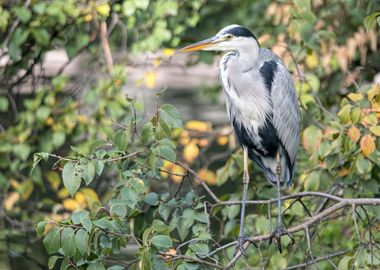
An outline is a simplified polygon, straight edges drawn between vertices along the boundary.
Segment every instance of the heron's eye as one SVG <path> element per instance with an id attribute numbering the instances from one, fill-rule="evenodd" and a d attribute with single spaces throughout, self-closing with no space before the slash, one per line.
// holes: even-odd
<path id="1" fill-rule="evenodd" d="M 227 34 L 226 37 L 227 40 L 231 40 L 233 37 L 233 35 L 231 34 Z"/>

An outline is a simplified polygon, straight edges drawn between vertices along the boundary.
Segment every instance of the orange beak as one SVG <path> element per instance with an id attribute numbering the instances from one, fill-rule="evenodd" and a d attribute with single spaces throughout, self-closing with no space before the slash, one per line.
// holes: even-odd
<path id="1" fill-rule="evenodd" d="M 216 43 L 219 39 L 217 37 L 214 37 L 201 41 L 195 43 L 187 46 L 178 50 L 178 52 L 189 52 L 198 51 L 209 47 Z"/>

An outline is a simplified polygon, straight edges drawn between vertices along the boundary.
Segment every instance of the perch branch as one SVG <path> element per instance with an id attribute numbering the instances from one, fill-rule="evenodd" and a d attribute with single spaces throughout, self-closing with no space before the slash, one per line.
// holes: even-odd
<path id="1" fill-rule="evenodd" d="M 282 198 L 285 199 L 289 199 L 289 197 L 298 198 L 304 196 L 308 196 L 329 197 L 338 202 L 316 215 L 309 218 L 303 223 L 290 228 L 288 230 L 289 233 L 295 233 L 303 230 L 304 231 L 308 230 L 309 227 L 318 223 L 331 214 L 345 207 L 350 206 L 352 207 L 368 205 L 369 206 L 373 206 L 380 205 L 380 199 L 372 198 L 356 198 L 350 199 L 342 198 L 328 194 L 317 192 L 310 194 L 312 192 L 305 192 L 292 195 Z M 244 245 L 243 252 L 247 249 L 252 242 L 261 242 L 270 239 L 271 235 L 270 232 L 266 234 L 252 237 L 245 242 Z M 240 249 L 227 265 L 225 269 L 230 269 L 235 263 L 242 255 Z M 218 251 L 222 250 L 237 243 L 234 241 L 222 247 L 218 248 Z M 266 204 L 273 200 L 265 200 L 260 202 Z M 261 204 L 256 201 L 250 201 L 256 204 Z M 233 202 L 233 204 L 240 203 L 242 202 Z M 228 203 L 227 201 L 222 203 Z"/>

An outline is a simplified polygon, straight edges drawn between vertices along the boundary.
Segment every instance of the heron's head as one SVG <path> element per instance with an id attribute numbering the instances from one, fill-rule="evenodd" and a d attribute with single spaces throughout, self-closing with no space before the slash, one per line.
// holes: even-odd
<path id="1" fill-rule="evenodd" d="M 249 29 L 239 25 L 234 24 L 226 27 L 219 31 L 216 35 L 212 37 L 195 43 L 187 46 L 179 50 L 181 52 L 189 52 L 202 50 L 207 51 L 229 51 L 240 50 L 241 48 L 245 48 L 253 46 L 258 46 L 258 42 L 256 38 Z"/>

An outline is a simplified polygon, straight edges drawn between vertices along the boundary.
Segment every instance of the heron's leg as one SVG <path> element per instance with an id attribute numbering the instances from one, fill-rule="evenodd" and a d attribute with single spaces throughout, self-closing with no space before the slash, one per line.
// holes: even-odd
<path id="1" fill-rule="evenodd" d="M 270 244 L 274 236 L 274 238 L 276 238 L 278 246 L 280 253 L 282 253 L 281 236 L 284 234 L 288 235 L 292 242 L 294 244 L 294 240 L 290 233 L 284 228 L 283 229 L 282 216 L 282 210 L 281 189 L 281 164 L 280 151 L 278 151 L 276 157 L 276 174 L 277 194 L 278 218 L 278 224 L 270 239 Z"/>
<path id="2" fill-rule="evenodd" d="M 278 150 L 276 157 L 276 169 L 277 195 L 278 216 L 278 227 L 281 227 L 282 225 L 282 210 L 281 191 L 281 163 L 280 154 Z"/>
<path id="3" fill-rule="evenodd" d="M 244 224 L 245 214 L 246 202 L 247 190 L 249 181 L 248 164 L 248 149 L 245 147 L 243 147 L 243 160 L 244 164 L 243 171 L 243 184 L 242 203 L 241 208 L 240 225 L 240 229 L 238 241 L 238 246 L 237 246 L 244 255 L 244 243 L 246 240 L 244 236 Z"/>

